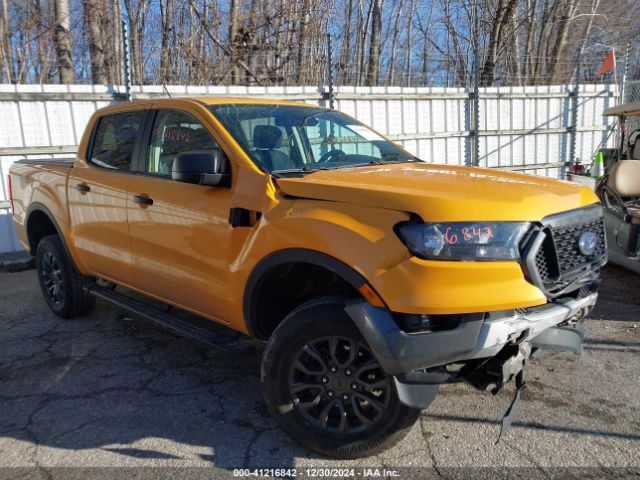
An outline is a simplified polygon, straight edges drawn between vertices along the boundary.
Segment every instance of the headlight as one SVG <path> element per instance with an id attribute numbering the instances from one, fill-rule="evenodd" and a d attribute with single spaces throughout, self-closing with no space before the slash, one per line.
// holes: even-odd
<path id="1" fill-rule="evenodd" d="M 529 227 L 529 223 L 517 222 L 456 222 L 454 223 L 409 223 L 399 224 L 396 228 L 397 234 L 413 254 L 421 258 L 436 260 L 466 260 L 470 261 L 487 260 L 518 260 L 520 256 L 519 244 Z"/>

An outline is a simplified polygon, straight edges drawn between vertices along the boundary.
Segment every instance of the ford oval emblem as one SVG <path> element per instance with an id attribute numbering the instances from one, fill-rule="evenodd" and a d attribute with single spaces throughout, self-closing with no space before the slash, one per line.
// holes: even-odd
<path id="1" fill-rule="evenodd" d="M 585 256 L 589 256 L 594 254 L 596 250 L 598 243 L 598 238 L 596 234 L 590 231 L 586 231 L 581 234 L 579 238 L 578 243 L 579 251 Z"/>

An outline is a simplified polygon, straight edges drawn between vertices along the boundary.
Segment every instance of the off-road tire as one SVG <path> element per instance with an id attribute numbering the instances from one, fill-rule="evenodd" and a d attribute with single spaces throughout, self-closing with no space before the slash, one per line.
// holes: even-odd
<path id="1" fill-rule="evenodd" d="M 94 298 L 83 289 L 87 279 L 77 269 L 65 249 L 59 235 L 50 235 L 43 238 L 37 245 L 35 261 L 40 287 L 46 302 L 51 310 L 61 318 L 70 319 L 88 312 L 93 307 L 95 302 Z M 57 289 L 57 295 L 52 295 L 52 274 L 55 278 L 55 281 L 62 290 Z"/>
<path id="2" fill-rule="evenodd" d="M 338 337 L 358 342 L 357 351 L 369 349 L 367 355 L 374 356 L 365 340 L 344 310 L 345 297 L 324 297 L 310 300 L 292 311 L 275 330 L 269 341 L 263 357 L 261 376 L 263 391 L 269 411 L 286 433 L 309 449 L 327 456 L 346 459 L 371 456 L 390 448 L 402 440 L 419 417 L 420 411 L 400 403 L 392 376 L 388 376 L 386 407 L 379 418 L 362 431 L 354 432 L 329 431 L 305 417 L 306 413 L 295 405 L 291 390 L 293 362 L 299 358 L 300 351 L 307 345 L 317 345 L 327 337 Z M 353 408 L 345 401 L 338 413 L 338 418 L 344 417 L 344 409 Z"/>

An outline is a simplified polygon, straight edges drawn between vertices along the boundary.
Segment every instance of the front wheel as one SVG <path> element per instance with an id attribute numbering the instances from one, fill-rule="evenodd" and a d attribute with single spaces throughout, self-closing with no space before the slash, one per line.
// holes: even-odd
<path id="1" fill-rule="evenodd" d="M 328 297 L 309 301 L 297 308 L 287 316 L 272 335 L 264 355 L 262 369 L 262 382 L 265 398 L 270 412 L 288 434 L 309 449 L 331 457 L 354 458 L 374 455 L 393 446 L 405 436 L 418 418 L 420 411 L 400 404 L 392 377 L 384 372 L 375 356 L 345 311 L 343 298 Z"/>

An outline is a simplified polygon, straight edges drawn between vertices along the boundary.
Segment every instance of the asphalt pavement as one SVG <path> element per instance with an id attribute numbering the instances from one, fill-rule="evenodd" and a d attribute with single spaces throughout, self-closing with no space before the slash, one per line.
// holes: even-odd
<path id="1" fill-rule="evenodd" d="M 403 442 L 377 457 L 348 461 L 327 459 L 304 449 L 286 436 L 267 413 L 260 390 L 259 375 L 262 344 L 249 341 L 243 354 L 207 347 L 187 338 L 178 337 L 149 322 L 127 318 L 119 309 L 101 302 L 93 312 L 79 319 L 62 321 L 49 311 L 39 291 L 34 270 L 0 274 L 0 478 L 131 478 L 179 477 L 212 478 L 255 475 L 366 477 L 425 478 L 511 477 L 614 478 L 640 476 L 640 276 L 610 265 L 604 271 L 599 304 L 585 324 L 590 335 L 580 360 L 571 354 L 545 353 L 526 368 L 527 389 L 523 393 L 519 414 L 507 436 L 496 446 L 501 417 L 511 401 L 513 386 L 494 396 L 461 384 L 446 386 Z"/>

